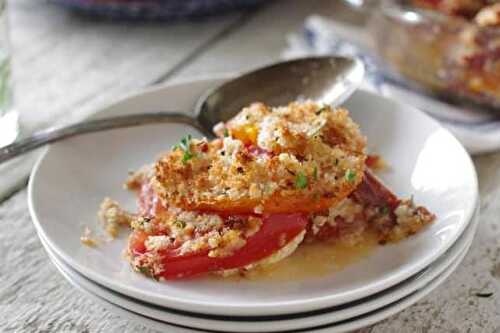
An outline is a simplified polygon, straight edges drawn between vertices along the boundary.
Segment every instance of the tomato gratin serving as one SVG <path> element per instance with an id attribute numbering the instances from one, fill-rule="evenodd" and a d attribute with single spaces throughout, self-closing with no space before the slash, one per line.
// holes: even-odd
<path id="1" fill-rule="evenodd" d="M 155 163 L 133 173 L 125 185 L 137 194 L 139 206 L 137 213 L 127 213 L 112 199 L 104 199 L 99 214 L 111 236 L 116 235 L 118 225 L 130 225 L 131 231 L 126 250 L 127 257 L 134 269 L 156 279 L 179 279 L 211 273 L 224 275 L 239 274 L 271 265 L 293 254 L 298 247 L 308 243 L 349 241 L 352 245 L 362 240 L 367 231 L 374 234 L 379 244 L 398 241 L 415 233 L 434 220 L 434 215 L 424 208 L 415 205 L 412 200 L 401 200 L 385 187 L 373 173 L 376 167 L 383 164 L 382 160 L 366 153 L 366 139 L 344 108 L 335 109 L 310 102 L 293 102 L 287 106 L 272 108 L 257 102 L 245 108 L 233 119 L 214 128 L 217 138 L 212 140 L 194 138 L 188 135 Z"/>

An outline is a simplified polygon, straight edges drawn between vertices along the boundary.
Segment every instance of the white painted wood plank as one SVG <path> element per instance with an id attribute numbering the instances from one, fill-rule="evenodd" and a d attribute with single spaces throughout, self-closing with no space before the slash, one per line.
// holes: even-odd
<path id="1" fill-rule="evenodd" d="M 2 319 L 0 323 L 0 332 L 18 332 L 22 333 L 41 332 L 73 333 L 92 332 L 126 333 L 137 332 L 153 332 L 142 326 L 123 319 L 105 310 L 71 286 L 57 271 L 55 267 L 51 264 L 38 239 L 26 208 L 26 191 L 24 190 L 13 197 L 5 204 L 0 207 L 0 224 L 3 230 L 0 235 L 0 312 Z"/>
<path id="2" fill-rule="evenodd" d="M 151 83 L 177 65 L 228 26 L 239 19 L 240 13 L 204 21 L 163 24 L 133 24 L 91 20 L 73 15 L 62 8 L 36 0 L 15 0 L 10 5 L 11 35 L 13 47 L 13 67 L 16 89 L 16 104 L 21 114 L 23 125 L 29 129 L 52 124 L 54 120 L 65 122 L 84 116 L 101 105 Z"/>
<path id="3" fill-rule="evenodd" d="M 39 155 L 39 152 L 34 152 L 16 158 L 1 165 L 0 168 L 0 204 L 5 199 L 9 197 L 10 195 L 26 186 L 27 182 L 27 176 L 29 174 Z"/>
<path id="4" fill-rule="evenodd" d="M 195 77 L 200 74 L 231 73 L 250 69 L 274 62 L 279 61 L 283 52 L 287 45 L 287 36 L 294 32 L 300 31 L 306 18 L 314 13 L 333 17 L 339 35 L 356 40 L 363 40 L 362 29 L 359 25 L 361 17 L 348 8 L 340 1 L 311 0 L 307 1 L 299 0 L 274 1 L 265 11 L 259 12 L 248 21 L 242 24 L 239 28 L 234 30 L 228 38 L 222 39 L 202 54 L 192 63 L 176 73 L 176 77 Z"/>
<path id="5" fill-rule="evenodd" d="M 12 45 L 15 92 L 15 104 L 21 115 L 21 125 L 26 133 L 55 124 L 68 123 L 87 116 L 99 107 L 156 81 L 167 73 L 173 70 L 189 56 L 201 49 L 219 34 L 239 20 L 242 14 L 238 13 L 203 21 L 166 24 L 131 24 L 92 20 L 74 15 L 60 7 L 37 0 L 18 0 L 10 2 L 10 32 Z M 19 184 L 24 182 L 34 158 L 30 158 L 21 163 L 0 166 L 0 197 L 7 195 Z"/>

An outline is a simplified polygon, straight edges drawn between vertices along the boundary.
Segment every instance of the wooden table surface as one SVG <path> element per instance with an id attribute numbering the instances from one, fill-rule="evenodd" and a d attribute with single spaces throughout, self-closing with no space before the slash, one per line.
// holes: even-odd
<path id="1" fill-rule="evenodd" d="M 230 14 L 201 21 L 166 24 L 150 23 L 135 24 L 97 21 L 78 16 L 41 0 L 15 0 L 10 2 L 10 29 L 13 52 L 13 66 L 17 105 L 25 132 L 51 125 L 67 123 L 83 118 L 102 106 L 147 86 L 219 73 L 240 71 L 278 60 L 286 44 L 286 35 L 298 30 L 306 16 L 313 14 L 329 15 L 337 19 L 339 32 L 359 33 L 359 28 L 349 25 L 357 21 L 357 16 L 347 11 L 338 0 L 284 0 L 272 2 L 254 11 Z M 50 263 L 37 237 L 28 212 L 25 185 L 36 153 L 0 168 L 0 224 L 2 228 L 0 235 L 0 332 L 155 332 L 108 312 L 68 284 Z M 474 158 L 480 180 L 481 204 L 481 218 L 479 230 L 471 250 L 457 271 L 436 291 L 408 309 L 361 332 L 500 332 L 500 172 L 500 153 Z M 489 298 L 475 296 L 478 291 L 493 293 Z"/>

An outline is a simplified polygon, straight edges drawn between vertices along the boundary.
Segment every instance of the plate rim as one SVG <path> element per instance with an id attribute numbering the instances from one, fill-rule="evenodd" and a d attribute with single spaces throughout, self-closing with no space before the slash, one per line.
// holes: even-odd
<path id="1" fill-rule="evenodd" d="M 458 267 L 461 264 L 471 248 L 472 242 L 471 240 L 459 253 L 457 257 L 439 274 L 428 282 L 426 285 L 404 297 L 382 307 L 360 315 L 340 321 L 339 323 L 333 322 L 314 327 L 293 330 L 290 332 L 313 333 L 332 333 L 349 332 L 374 324 L 391 316 L 407 308 L 422 299 L 444 282 Z M 179 332 L 194 333 L 198 332 L 225 333 L 224 331 L 198 329 L 167 322 L 161 320 L 146 316 L 116 304 L 88 290 L 72 279 L 67 277 L 67 273 L 56 264 L 49 253 L 49 259 L 59 272 L 69 283 L 84 293 L 100 303 L 104 303 L 115 311 L 118 310 L 124 316 L 131 315 L 140 320 L 145 320 L 149 323 L 153 322 L 157 325 L 166 326 L 161 329 L 167 328 L 178 330 Z M 289 331 L 277 331 L 276 333 L 285 332 Z M 150 328 L 147 324 L 142 323 Z"/>
<path id="2" fill-rule="evenodd" d="M 28 186 L 28 206 L 32 220 L 37 230 L 50 242 L 53 249 L 73 268 L 93 280 L 114 290 L 140 300 L 147 299 L 149 303 L 170 307 L 176 307 L 186 310 L 196 307 L 204 309 L 199 312 L 218 315 L 230 313 L 245 316 L 259 316 L 270 311 L 274 314 L 293 313 L 302 312 L 306 309 L 311 311 L 317 309 L 341 304 L 368 296 L 394 285 L 413 275 L 427 266 L 446 251 L 458 238 L 469 224 L 479 199 L 477 173 L 470 156 L 462 145 L 453 134 L 443 127 L 434 119 L 418 109 L 395 100 L 361 89 L 360 90 L 371 98 L 384 100 L 388 103 L 395 104 L 399 107 L 414 111 L 441 130 L 446 132 L 455 142 L 463 153 L 472 172 L 474 201 L 464 216 L 465 221 L 458 232 L 449 240 L 448 244 L 437 251 L 424 262 L 415 263 L 411 268 L 371 284 L 367 287 L 361 288 L 341 296 L 335 296 L 332 302 L 332 296 L 328 295 L 302 301 L 281 301 L 257 306 L 251 305 L 233 305 L 229 308 L 221 304 L 195 300 L 185 300 L 163 294 L 159 296 L 135 287 L 119 283 L 99 273 L 85 267 L 74 260 L 46 235 L 38 218 L 33 197 L 34 186 L 40 166 L 51 151 L 50 145 L 38 159 L 31 173 Z M 144 97 L 151 94 L 160 94 L 169 89 L 196 84 L 204 84 L 212 87 L 221 84 L 233 74 L 225 74 L 220 76 L 212 76 L 199 79 L 181 80 L 163 85 L 146 88 L 134 94 L 127 96 L 97 110 L 89 119 L 96 118 L 116 109 L 122 104 L 129 103 L 135 99 Z M 286 312 L 281 309 L 287 308 Z"/>
<path id="3" fill-rule="evenodd" d="M 260 328 L 268 332 L 284 332 L 288 330 L 307 329 L 307 326 L 300 328 L 289 328 L 296 323 L 307 318 L 309 322 L 316 319 L 319 326 L 335 322 L 348 320 L 376 310 L 401 300 L 417 291 L 422 289 L 453 265 L 463 252 L 467 252 L 473 242 L 479 223 L 479 215 L 480 207 L 478 206 L 473 217 L 473 221 L 462 235 L 447 253 L 438 259 L 443 261 L 436 266 L 427 268 L 397 285 L 393 286 L 390 295 L 385 294 L 380 296 L 385 299 L 381 302 L 369 296 L 367 302 L 372 304 L 367 308 L 359 309 L 353 314 L 346 314 L 339 318 L 337 309 L 330 308 L 319 314 L 304 315 L 298 318 L 283 318 L 279 320 L 259 320 L 259 324 L 278 325 L 274 327 Z M 118 293 L 89 279 L 75 270 L 55 254 L 46 241 L 40 236 L 42 244 L 53 263 L 54 260 L 64 268 L 71 277 L 75 283 L 82 286 L 88 291 L 115 305 L 144 316 L 170 324 L 185 326 L 187 324 L 176 319 L 161 318 L 161 314 L 157 315 L 146 315 L 148 303 L 139 304 L 142 310 L 135 309 L 101 294 L 98 293 L 103 290 L 107 293 L 112 293 L 114 298 L 129 298 L 126 303 L 135 302 L 133 298 Z M 203 321 L 195 327 L 189 328 L 201 329 L 206 328 L 223 332 L 233 332 L 236 328 L 241 332 L 256 332 L 246 328 L 242 330 L 240 324 L 251 325 L 257 323 L 249 319 L 245 321 L 233 321 L 229 318 L 199 318 L 193 312 L 193 316 L 173 313 L 164 308 L 164 312 L 183 317 L 183 320 L 193 319 Z M 222 322 L 232 322 L 223 329 L 217 329 L 212 326 Z M 361 307 L 363 303 L 357 303 L 353 307 Z M 156 306 L 155 311 L 161 311 L 161 307 Z M 84 285 L 79 281 L 84 280 Z M 344 312 L 347 309 L 339 309 Z M 282 325 L 283 321 L 287 323 Z M 87 286 L 89 283 L 92 287 Z"/>

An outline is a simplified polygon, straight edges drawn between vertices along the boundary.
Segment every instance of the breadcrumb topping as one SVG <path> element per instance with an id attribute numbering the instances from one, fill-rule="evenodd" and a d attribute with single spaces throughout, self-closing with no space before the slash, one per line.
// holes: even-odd
<path id="1" fill-rule="evenodd" d="M 119 204 L 109 198 L 105 198 L 101 204 L 100 208 L 98 212 L 98 217 L 103 224 L 104 225 L 104 229 L 107 233 L 112 239 L 116 238 L 118 235 L 120 226 L 127 226 L 131 225 L 133 220 L 137 219 L 137 216 L 128 212 L 121 208 Z"/>
<path id="2" fill-rule="evenodd" d="M 85 227 L 84 231 L 81 237 L 80 238 L 81 243 L 89 247 L 96 247 L 97 245 L 97 240 L 92 236 L 92 232 L 89 227 Z"/>
<path id="3" fill-rule="evenodd" d="M 367 197 L 366 188 L 360 190 L 366 192 L 361 196 L 359 188 L 349 197 L 343 200 L 340 204 L 325 211 L 311 214 L 308 238 L 314 240 L 345 238 L 350 237 L 355 244 L 363 231 L 369 229 L 374 230 L 380 243 L 396 242 L 412 235 L 434 221 L 435 216 L 422 206 L 416 206 L 412 199 L 400 200 L 395 197 L 388 197 L 384 185 L 377 179 L 372 189 L 376 190 Z M 371 177 L 372 181 L 376 178 Z"/>
<path id="4" fill-rule="evenodd" d="M 435 219 L 434 215 L 429 213 L 424 207 L 416 207 L 411 199 L 409 200 L 403 200 L 395 210 L 394 212 L 397 218 L 396 220 L 396 224 L 387 236 L 388 241 L 398 241 L 403 239 L 418 232 L 425 226 L 431 223 Z"/>
<path id="5" fill-rule="evenodd" d="M 310 102 L 292 103 L 285 107 L 272 108 L 256 103 L 242 110 L 235 118 L 224 125 L 225 136 L 213 141 L 191 139 L 164 156 L 155 164 L 153 186 L 164 202 L 190 210 L 230 211 L 244 213 L 253 213 L 259 205 L 259 212 L 288 212 L 292 207 L 307 210 L 318 210 L 335 204 L 354 190 L 361 180 L 365 166 L 365 139 L 361 134 L 357 125 L 350 119 L 346 110 L 326 107 Z M 186 160 L 186 152 L 193 157 Z M 216 129 L 221 132 L 220 124 Z"/>
<path id="6" fill-rule="evenodd" d="M 214 128 L 218 138 L 212 141 L 186 136 L 157 162 L 130 174 L 124 187 L 135 192 L 139 198 L 138 214 L 129 213 L 108 197 L 104 199 L 97 215 L 112 238 L 117 237 L 120 225 L 132 228 L 126 255 L 134 270 L 154 278 L 177 278 L 223 267 L 238 268 L 219 272 L 223 275 L 239 273 L 270 265 L 290 255 L 305 240 L 339 240 L 354 245 L 363 239 L 365 230 L 371 229 L 376 231 L 381 243 L 399 240 L 417 232 L 435 218 L 425 208 L 415 206 L 412 200 L 400 200 L 365 168 L 378 169 L 386 165 L 378 155 L 367 156 L 365 152 L 366 141 L 345 109 L 333 109 L 310 102 L 295 102 L 283 107 L 271 108 L 260 103 L 255 103 L 244 109 L 233 119 Z M 89 246 L 95 246 L 90 229 L 86 229 L 80 241 Z M 256 255 L 256 248 L 266 249 L 258 256 L 234 263 L 236 256 Z M 198 260 L 207 266 L 202 269 L 190 268 L 189 260 Z M 234 264 L 208 267 L 214 262 L 228 262 L 232 260 Z M 266 223 L 281 223 L 282 230 Z M 249 238 L 261 232 L 253 241 Z"/>

